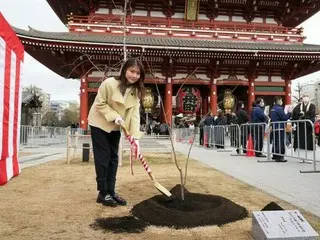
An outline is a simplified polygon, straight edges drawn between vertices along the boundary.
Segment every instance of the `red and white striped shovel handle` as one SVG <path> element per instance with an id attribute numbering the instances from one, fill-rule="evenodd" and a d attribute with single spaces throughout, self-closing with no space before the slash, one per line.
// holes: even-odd
<path id="1" fill-rule="evenodd" d="M 144 168 L 149 175 L 152 180 L 154 179 L 150 168 L 147 163 L 140 151 L 138 142 L 134 138 L 132 135 L 130 135 L 128 131 L 124 125 L 121 125 L 121 129 L 122 128 L 124 132 L 126 137 L 130 143 L 132 149 L 135 151 L 131 152 L 130 161 L 131 173 L 133 176 L 133 159 L 132 159 L 134 156 L 134 159 L 139 159 Z"/>

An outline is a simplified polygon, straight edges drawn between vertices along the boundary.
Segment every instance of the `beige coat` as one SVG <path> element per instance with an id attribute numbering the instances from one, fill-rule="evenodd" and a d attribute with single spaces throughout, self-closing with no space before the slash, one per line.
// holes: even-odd
<path id="1" fill-rule="evenodd" d="M 143 134 L 139 131 L 140 127 L 140 115 L 139 113 L 140 101 L 135 92 L 131 88 L 129 91 L 125 100 L 118 87 L 120 82 L 112 77 L 103 81 L 99 87 L 97 95 L 93 104 L 90 110 L 88 118 L 89 125 L 99 128 L 107 132 L 116 131 L 121 128 L 114 122 L 117 117 L 121 116 L 125 122 L 125 125 L 128 129 L 131 135 L 132 135 L 136 138 L 140 138 Z"/>

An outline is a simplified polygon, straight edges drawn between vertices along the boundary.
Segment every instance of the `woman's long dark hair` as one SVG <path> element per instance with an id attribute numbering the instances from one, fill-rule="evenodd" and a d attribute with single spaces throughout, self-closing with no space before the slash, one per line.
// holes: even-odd
<path id="1" fill-rule="evenodd" d="M 124 63 L 121 69 L 120 73 L 119 82 L 120 80 L 119 89 L 123 96 L 124 95 L 126 90 L 128 87 L 128 82 L 126 78 L 126 70 L 132 67 L 138 67 L 140 71 L 140 77 L 138 81 L 131 85 L 136 91 L 137 96 L 141 99 L 142 98 L 143 98 L 145 91 L 144 82 L 145 76 L 145 72 L 144 67 L 141 61 L 135 58 L 130 58 Z"/>

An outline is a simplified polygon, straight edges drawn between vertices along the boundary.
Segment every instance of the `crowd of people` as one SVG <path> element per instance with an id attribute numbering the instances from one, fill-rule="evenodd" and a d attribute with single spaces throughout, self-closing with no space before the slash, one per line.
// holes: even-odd
<path id="1" fill-rule="evenodd" d="M 154 120 L 150 122 L 151 123 L 141 125 L 141 131 L 146 133 L 148 135 L 169 135 L 169 126 L 165 123 L 161 123 Z"/>
<path id="2" fill-rule="evenodd" d="M 200 130 L 200 144 L 203 145 L 205 140 L 208 144 L 208 147 L 224 148 L 225 128 L 214 128 L 211 130 L 210 126 L 224 126 L 236 124 L 240 126 L 240 143 L 238 143 L 239 140 L 237 128 L 229 128 L 231 145 L 236 147 L 240 146 L 246 154 L 247 146 L 247 142 L 250 136 L 252 140 L 256 157 L 266 157 L 263 153 L 265 134 L 268 130 L 270 134 L 270 142 L 272 145 L 272 159 L 278 162 L 287 162 L 284 158 L 286 147 L 291 147 L 293 142 L 294 150 L 301 149 L 309 150 L 313 151 L 315 146 L 312 133 L 313 131 L 311 121 L 314 125 L 314 130 L 317 140 L 318 147 L 320 144 L 320 119 L 316 120 L 315 104 L 311 103 L 309 97 L 305 95 L 300 100 L 299 104 L 293 108 L 290 106 L 283 107 L 283 101 L 281 97 L 274 97 L 273 105 L 268 115 L 265 110 L 265 104 L 263 98 L 257 98 L 252 104 L 252 109 L 250 113 L 245 110 L 245 104 L 241 101 L 238 102 L 237 111 L 234 113 L 225 114 L 220 109 L 215 117 L 212 113 L 201 120 L 199 124 Z M 238 147 L 237 152 L 241 153 Z M 212 131 L 209 135 L 207 131 Z"/>
<path id="3" fill-rule="evenodd" d="M 316 120 L 315 104 L 311 103 L 309 97 L 305 95 L 295 107 L 289 106 L 284 107 L 282 98 L 278 96 L 274 97 L 273 105 L 269 111 L 265 111 L 265 103 L 263 98 L 257 98 L 252 104 L 252 109 L 249 113 L 245 109 L 245 105 L 243 101 L 239 101 L 235 112 L 225 112 L 220 109 L 217 111 L 217 115 L 211 113 L 202 119 L 198 124 L 200 145 L 206 144 L 208 148 L 219 148 L 223 149 L 225 146 L 225 140 L 226 132 L 230 137 L 231 146 L 236 148 L 237 153 L 240 154 L 241 149 L 244 154 L 248 148 L 247 144 L 249 137 L 251 137 L 254 152 L 256 157 L 266 157 L 263 153 L 266 133 L 269 133 L 270 139 L 270 144 L 272 144 L 272 159 L 278 162 L 287 162 L 284 158 L 286 147 L 290 148 L 293 146 L 294 150 L 301 149 L 310 150 L 314 150 L 314 141 L 311 121 L 313 124 L 318 146 L 320 146 L 320 119 Z M 140 129 L 148 134 L 165 135 L 169 135 L 169 127 L 164 123 L 153 121 Z M 176 128 L 188 129 L 189 135 L 195 131 L 195 118 L 177 118 L 176 124 Z M 240 128 L 231 126 L 237 124 Z"/>

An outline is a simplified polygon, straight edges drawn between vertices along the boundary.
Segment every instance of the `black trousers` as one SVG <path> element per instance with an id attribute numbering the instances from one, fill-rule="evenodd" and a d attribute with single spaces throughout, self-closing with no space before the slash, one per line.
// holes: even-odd
<path id="1" fill-rule="evenodd" d="M 284 130 L 279 130 L 275 129 L 273 132 L 273 141 L 272 151 L 274 158 L 284 158 L 281 156 L 279 156 L 279 154 L 284 155 L 285 153 L 285 134 Z"/>
<path id="2" fill-rule="evenodd" d="M 236 145 L 235 145 L 237 148 L 237 152 L 239 152 L 239 148 L 238 147 L 242 146 L 243 153 L 246 153 L 247 149 L 248 132 L 247 128 L 243 128 L 242 130 L 243 130 L 240 134 L 240 143 L 238 143 L 239 141 L 239 133 L 237 130 L 236 141 Z"/>
<path id="3" fill-rule="evenodd" d="M 99 191 L 104 191 L 112 195 L 115 193 L 115 187 L 116 177 L 118 165 L 118 152 L 120 136 L 120 131 L 112 131 L 108 133 L 96 127 L 90 126 L 91 130 L 91 135 L 93 147 L 94 159 L 96 175 L 97 189 Z"/>
<path id="4" fill-rule="evenodd" d="M 261 153 L 263 149 L 264 137 L 264 130 L 265 132 L 264 126 L 260 125 L 255 125 L 254 128 L 254 133 L 253 131 L 254 138 L 253 138 L 255 142 L 254 145 L 255 149 L 255 153 L 256 155 Z"/>
<path id="5" fill-rule="evenodd" d="M 317 140 L 317 145 L 320 146 L 320 134 L 316 134 Z"/>
<path id="6" fill-rule="evenodd" d="M 200 145 L 203 145 L 203 142 L 204 138 L 203 140 L 204 136 L 204 132 L 202 127 L 200 127 L 200 129 L 199 134 L 200 132 L 199 137 L 199 141 Z"/>
<path id="7" fill-rule="evenodd" d="M 230 127 L 230 139 L 231 147 L 238 147 L 238 146 L 239 142 L 238 144 L 239 133 L 237 127 L 236 129 L 234 124 L 233 126 Z"/>

